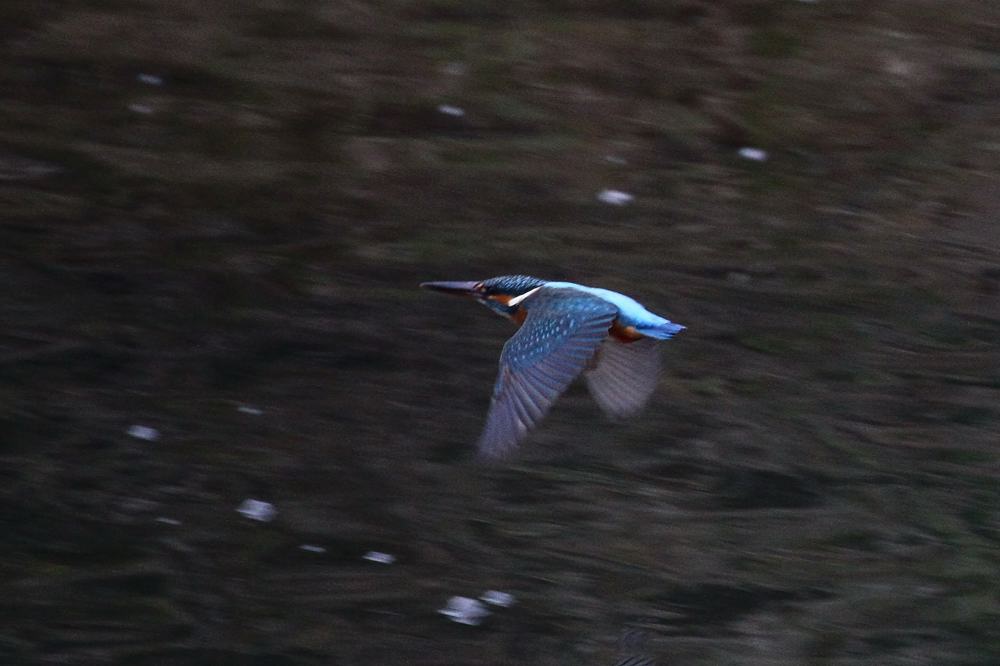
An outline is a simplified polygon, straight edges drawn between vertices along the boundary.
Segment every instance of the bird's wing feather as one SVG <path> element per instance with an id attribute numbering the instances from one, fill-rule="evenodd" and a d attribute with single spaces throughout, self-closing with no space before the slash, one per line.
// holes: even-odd
<path id="1" fill-rule="evenodd" d="M 654 391 L 658 383 L 660 368 L 660 355 L 656 340 L 645 338 L 627 344 L 609 337 L 598 350 L 595 366 L 584 374 L 590 392 L 604 413 L 615 418 L 622 418 L 634 415 L 642 409 Z"/>
<path id="2" fill-rule="evenodd" d="M 527 314 L 523 325 L 505 344 L 500 358 L 499 371 L 485 427 L 478 443 L 479 454 L 488 457 L 501 457 L 513 450 L 592 359 L 597 348 L 608 335 L 608 330 L 617 313 L 617 308 L 597 297 L 572 289 L 542 289 L 522 302 Z"/>

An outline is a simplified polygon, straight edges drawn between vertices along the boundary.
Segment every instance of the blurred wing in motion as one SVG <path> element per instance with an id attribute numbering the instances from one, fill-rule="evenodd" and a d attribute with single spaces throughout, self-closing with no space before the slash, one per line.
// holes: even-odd
<path id="1" fill-rule="evenodd" d="M 523 306 L 527 312 L 523 325 L 506 343 L 500 356 L 499 371 L 485 427 L 478 443 L 479 453 L 486 457 L 498 458 L 510 453 L 547 412 L 553 403 L 590 362 L 601 343 L 607 338 L 610 326 L 618 312 L 616 307 L 597 297 L 572 289 L 541 289 L 525 300 Z"/>
<path id="2" fill-rule="evenodd" d="M 620 654 L 619 659 L 614 662 L 614 666 L 656 666 L 656 661 L 649 655 L 645 652 L 646 638 L 645 632 L 635 629 L 626 629 L 619 642 L 619 650 Z"/>
<path id="3" fill-rule="evenodd" d="M 585 377 L 590 392 L 604 413 L 610 417 L 619 418 L 629 417 L 639 412 L 649 399 L 658 384 L 660 365 L 659 349 L 655 340 L 647 338 L 627 343 L 609 337 L 598 350 L 595 367 L 586 371 Z"/>
<path id="4" fill-rule="evenodd" d="M 622 657 L 617 661 L 615 662 L 615 666 L 656 666 L 656 662 L 653 658 L 646 655 L 631 655 Z"/>

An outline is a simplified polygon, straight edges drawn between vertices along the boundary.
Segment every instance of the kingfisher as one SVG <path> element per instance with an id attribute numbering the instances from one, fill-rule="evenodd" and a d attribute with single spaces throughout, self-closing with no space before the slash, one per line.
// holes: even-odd
<path id="1" fill-rule="evenodd" d="M 591 394 L 604 413 L 613 418 L 630 417 L 641 410 L 657 386 L 660 367 L 657 342 L 670 339 L 686 327 L 651 312 L 630 297 L 614 291 L 567 282 L 549 281 L 525 275 L 507 275 L 476 281 L 438 281 L 421 283 L 422 288 L 472 298 L 496 313 L 513 321 L 519 328 L 503 347 L 486 423 L 477 444 L 480 456 L 499 459 L 512 453 L 578 375 L 583 374 Z"/>

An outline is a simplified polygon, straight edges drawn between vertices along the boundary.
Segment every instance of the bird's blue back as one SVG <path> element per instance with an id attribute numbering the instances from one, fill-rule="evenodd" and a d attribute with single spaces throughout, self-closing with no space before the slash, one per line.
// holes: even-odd
<path id="1" fill-rule="evenodd" d="M 618 310 L 618 320 L 621 325 L 634 327 L 640 332 L 650 337 L 665 339 L 671 337 L 684 328 L 667 319 L 648 311 L 645 307 L 632 298 L 617 292 L 601 288 L 590 287 L 569 282 L 547 282 L 545 288 L 563 288 L 579 290 L 597 297 L 615 306 Z"/>

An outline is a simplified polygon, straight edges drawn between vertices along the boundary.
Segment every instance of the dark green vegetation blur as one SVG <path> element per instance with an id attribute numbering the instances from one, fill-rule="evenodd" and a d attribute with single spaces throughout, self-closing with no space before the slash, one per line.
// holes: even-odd
<path id="1" fill-rule="evenodd" d="M 622 632 L 641 628 L 659 664 L 1000 664 L 1000 426 L 1000 95 L 1000 4 L 977 0 L 653 1 L 469 2 L 4 0 L 0 16 L 0 664 L 612 664 Z M 580 387 L 573 388 L 511 463 L 487 468 L 471 461 L 508 324 L 479 306 L 417 290 L 420 280 L 477 278 L 521 272 L 617 289 L 689 328 L 663 347 L 666 373 L 651 407 L 635 422 L 609 424 Z M 435 612 L 453 595 L 476 596 L 490 588 L 518 597 L 479 628 L 460 627 Z M 234 511 L 248 497 L 275 504 L 274 522 L 251 522 Z M 604 188 L 635 195 L 624 207 L 597 201 Z M 156 442 L 125 435 L 136 423 L 160 430 Z M 395 554 L 392 566 L 362 561 L 369 549 Z M 766 162 L 742 159 L 742 147 L 766 150 Z"/>

